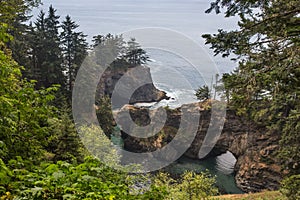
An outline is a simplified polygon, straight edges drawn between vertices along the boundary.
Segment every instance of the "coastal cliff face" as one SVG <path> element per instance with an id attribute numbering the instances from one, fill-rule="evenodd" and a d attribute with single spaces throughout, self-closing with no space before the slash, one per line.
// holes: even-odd
<path id="1" fill-rule="evenodd" d="M 121 82 L 125 94 L 119 93 L 115 95 L 117 95 L 115 99 L 119 99 L 118 107 L 121 107 L 125 104 L 133 104 L 141 102 L 157 102 L 164 99 L 167 99 L 166 93 L 157 89 L 154 85 L 151 77 L 150 68 L 145 66 L 140 66 L 130 67 L 126 66 L 128 67 L 109 68 L 105 71 L 101 78 L 97 88 L 97 98 L 101 98 L 105 95 L 111 97 L 119 80 L 123 77 L 127 77 L 129 79 Z M 126 92 L 132 90 L 132 85 L 141 85 L 133 94 L 130 99 L 126 98 Z M 143 84 L 142 80 L 148 82 L 147 84 Z"/>
<path id="2" fill-rule="evenodd" d="M 271 190 L 278 189 L 280 180 L 282 179 L 282 173 L 279 162 L 273 154 L 279 148 L 278 143 L 280 136 L 276 133 L 268 134 L 264 128 L 259 127 L 245 119 L 241 118 L 231 111 L 227 111 L 226 119 L 222 133 L 217 143 L 208 156 L 215 156 L 230 151 L 237 158 L 237 162 L 235 166 L 237 186 L 246 192 L 256 192 L 264 190 Z M 175 136 L 181 120 L 181 108 L 172 110 L 167 108 L 167 120 L 163 129 L 159 133 L 152 137 L 145 139 L 141 139 L 130 136 L 123 132 L 122 134 L 124 141 L 124 148 L 133 152 L 150 152 L 162 147 L 170 142 Z M 189 149 L 185 152 L 185 156 L 198 160 L 198 154 L 209 126 L 211 114 L 209 109 L 207 103 L 195 103 L 182 106 L 200 112 L 200 117 L 198 130 L 194 140 Z M 132 106 L 126 106 L 118 113 L 121 117 L 123 112 L 130 112 L 132 118 L 137 124 L 146 125 L 150 123 L 149 115 L 149 110 L 144 108 L 136 108 Z M 172 153 L 169 154 L 171 159 Z M 155 110 L 151 113 L 155 114 Z"/>

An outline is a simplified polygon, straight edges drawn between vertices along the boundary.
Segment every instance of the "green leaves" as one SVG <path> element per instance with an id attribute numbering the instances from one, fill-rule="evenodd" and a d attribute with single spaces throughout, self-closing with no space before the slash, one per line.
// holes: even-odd
<path id="1" fill-rule="evenodd" d="M 236 110 L 238 114 L 245 115 L 249 120 L 253 120 L 257 123 L 268 128 L 270 133 L 274 133 L 281 134 L 281 149 L 279 153 L 284 165 L 292 174 L 299 173 L 298 167 L 300 162 L 299 153 L 299 131 L 300 121 L 298 116 L 300 97 L 299 93 L 300 87 L 299 72 L 300 68 L 299 64 L 300 58 L 299 38 L 300 34 L 299 23 L 299 1 L 295 0 L 263 1 L 241 0 L 216 0 L 207 12 L 214 10 L 220 12 L 221 8 L 225 8 L 225 16 L 239 15 L 239 30 L 229 31 L 219 30 L 217 34 L 211 35 L 207 34 L 203 36 L 206 40 L 206 44 L 210 44 L 216 54 L 221 54 L 226 57 L 233 54 L 239 62 L 239 66 L 237 70 L 230 74 L 224 75 L 223 80 L 226 90 L 226 94 L 231 107 Z"/>
<path id="2" fill-rule="evenodd" d="M 0 160 L 0 177 L 1 183 L 0 181 L 0 186 L 4 186 L 8 184 L 9 183 L 10 183 L 12 176 L 12 172 L 10 170 L 5 164 L 1 158 Z"/>
<path id="3" fill-rule="evenodd" d="M 117 196 L 122 199 L 127 199 L 126 196 L 130 197 L 129 191 L 126 182 L 125 174 L 114 172 L 95 159 L 91 158 L 87 158 L 85 163 L 78 165 L 73 165 L 66 162 L 59 161 L 57 164 L 50 164 L 48 163 L 44 164 L 30 172 L 14 177 L 15 181 L 11 183 L 11 192 L 15 195 L 17 199 L 109 199 L 113 196 Z M 101 173 L 93 173 L 97 168 L 97 171 L 101 169 Z M 3 184 L 5 179 L 1 179 Z"/>
<path id="4" fill-rule="evenodd" d="M 7 34 L 8 25 L 4 23 L 0 23 L 0 41 L 5 43 L 12 40 L 13 38 L 13 36 L 8 33 Z"/>
<path id="5" fill-rule="evenodd" d="M 300 185 L 300 175 L 298 174 L 299 175 L 294 175 L 288 178 L 284 179 L 284 181 L 282 183 L 282 187 L 280 191 L 282 193 L 288 197 L 288 198 L 292 200 L 296 200 L 300 198 L 300 193 L 299 189 Z"/>
<path id="6" fill-rule="evenodd" d="M 154 181 L 154 185 L 161 189 L 163 191 L 164 189 L 167 196 L 165 199 L 173 199 L 184 200 L 188 199 L 193 200 L 204 199 L 210 196 L 218 195 L 218 189 L 214 186 L 215 182 L 215 178 L 210 176 L 208 172 L 203 172 L 199 174 L 192 172 L 185 172 L 178 181 L 170 178 L 168 174 L 162 173 L 158 174 Z"/>
<path id="7" fill-rule="evenodd" d="M 57 88 L 49 88 L 46 90 L 34 90 L 34 82 L 29 82 L 20 79 L 20 68 L 10 56 L 1 51 L 0 52 L 0 65 L 1 69 L 0 78 L 0 103 L 1 107 L 0 114 L 0 137 L 2 142 L 3 150 L 1 150 L 1 158 L 7 161 L 10 158 L 17 156 L 27 157 L 27 158 L 36 160 L 34 156 L 41 153 L 42 147 L 46 142 L 45 138 L 48 133 L 47 120 L 52 114 L 53 107 L 48 104 L 53 98 L 53 93 Z"/>

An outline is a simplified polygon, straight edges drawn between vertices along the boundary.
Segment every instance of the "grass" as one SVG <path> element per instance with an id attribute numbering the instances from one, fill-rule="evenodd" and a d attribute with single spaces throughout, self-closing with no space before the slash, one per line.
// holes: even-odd
<path id="1" fill-rule="evenodd" d="M 229 199 L 240 200 L 286 200 L 288 199 L 284 196 L 278 191 L 266 191 L 264 192 L 248 194 L 235 194 L 225 195 L 212 197 L 209 199 L 214 200 L 225 200 Z"/>

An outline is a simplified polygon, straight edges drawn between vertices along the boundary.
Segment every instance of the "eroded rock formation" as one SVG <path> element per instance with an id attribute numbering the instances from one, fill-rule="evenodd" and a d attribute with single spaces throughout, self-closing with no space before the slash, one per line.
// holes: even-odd
<path id="1" fill-rule="evenodd" d="M 164 99 L 167 99 L 166 93 L 157 89 L 154 85 L 152 79 L 149 67 L 145 66 L 137 66 L 133 67 L 128 67 L 108 68 L 102 76 L 98 85 L 97 90 L 97 98 L 106 95 L 110 97 L 114 94 L 115 96 L 115 100 L 119 101 L 114 103 L 116 107 L 121 107 L 125 104 L 133 104 L 141 102 L 157 102 Z M 127 95 L 132 91 L 135 86 L 139 86 L 134 92 L 132 96 L 128 99 Z M 119 90 L 115 88 L 118 86 Z M 147 82 L 147 84 L 143 83 Z"/>
<path id="2" fill-rule="evenodd" d="M 215 156 L 228 151 L 232 152 L 237 159 L 235 167 L 237 184 L 244 192 L 257 192 L 265 189 L 270 190 L 278 189 L 280 181 L 282 177 L 282 172 L 277 159 L 274 153 L 278 148 L 279 134 L 275 133 L 269 134 L 265 129 L 254 124 L 238 116 L 232 111 L 227 111 L 226 120 L 220 137 L 214 148 L 208 156 Z M 184 106 L 175 110 L 167 109 L 167 120 L 162 131 L 154 136 L 146 139 L 141 139 L 130 136 L 123 132 L 124 148 L 133 152 L 150 152 L 162 147 L 170 142 L 175 136 L 181 120 L 181 109 L 186 106 L 189 106 L 189 109 L 200 112 L 201 116 L 199 121 L 199 125 L 197 133 L 193 142 L 189 149 L 184 154 L 192 159 L 198 159 L 198 153 L 210 123 L 211 114 L 208 106 L 202 103 L 197 103 Z M 130 112 L 132 118 L 137 124 L 146 125 L 150 122 L 147 109 L 143 108 L 136 108 L 132 106 L 125 106 L 118 115 L 122 116 L 122 112 Z"/>

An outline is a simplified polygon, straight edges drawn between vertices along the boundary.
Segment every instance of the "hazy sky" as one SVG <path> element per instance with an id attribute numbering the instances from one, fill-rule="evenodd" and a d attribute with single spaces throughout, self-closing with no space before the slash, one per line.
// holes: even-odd
<path id="1" fill-rule="evenodd" d="M 219 29 L 231 29 L 237 26 L 237 20 L 233 18 L 226 19 L 221 15 L 216 15 L 215 13 L 205 14 L 205 10 L 209 8 L 210 4 L 210 1 L 204 0 L 42 0 L 44 5 L 34 11 L 36 15 L 40 9 L 47 10 L 51 4 L 57 9 L 57 13 L 61 16 L 62 21 L 68 13 L 80 26 L 79 29 L 89 36 L 89 40 L 95 35 L 108 33 L 117 34 L 130 30 L 138 28 L 151 27 L 161 27 L 171 29 L 182 33 L 194 40 L 199 44 L 204 46 L 204 41 L 201 37 L 202 34 L 207 33 L 215 33 Z M 219 58 L 214 58 L 216 62 L 222 65 L 229 65 L 227 62 Z M 212 51 L 208 50 L 208 46 L 203 47 L 212 55 Z"/>
<path id="2" fill-rule="evenodd" d="M 199 39 L 201 34 L 209 32 L 212 33 L 216 32 L 219 28 L 230 29 L 236 25 L 236 19 L 225 19 L 222 15 L 208 14 L 204 13 L 210 4 L 208 0 L 43 0 L 43 6 L 38 9 L 42 9 L 47 10 L 51 4 L 58 10 L 57 12 L 63 19 L 68 13 L 78 23 L 80 24 L 80 29 L 89 35 L 104 34 L 110 32 L 115 33 L 119 33 L 130 29 L 146 27 L 161 27 L 173 29 L 181 32 L 195 39 Z M 34 13 L 38 13 L 37 9 Z"/>

